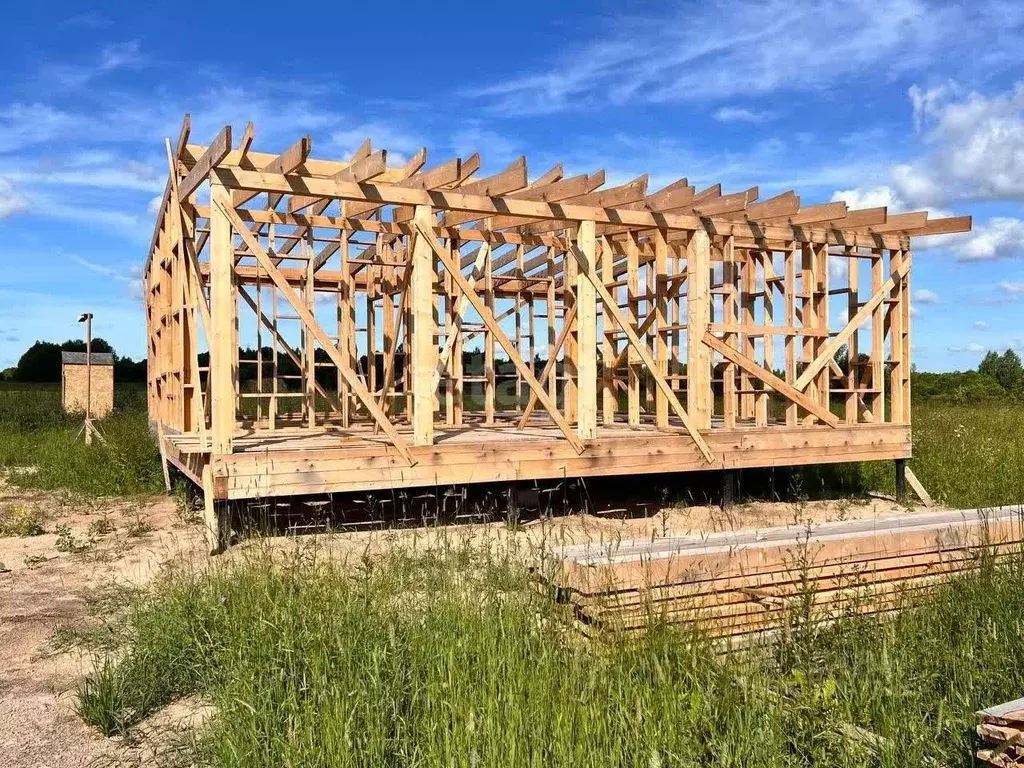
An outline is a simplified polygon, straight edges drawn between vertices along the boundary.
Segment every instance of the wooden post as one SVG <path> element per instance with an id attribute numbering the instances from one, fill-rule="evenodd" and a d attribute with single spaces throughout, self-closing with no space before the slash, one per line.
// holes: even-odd
<path id="1" fill-rule="evenodd" d="M 420 446 L 433 444 L 434 373 L 437 363 L 437 349 L 434 339 L 434 296 L 433 292 L 434 256 L 431 247 L 421 236 L 416 236 L 410 261 L 411 275 L 409 279 L 412 381 L 413 395 L 413 411 L 411 415 L 413 428 L 413 445 Z M 433 226 L 433 215 L 429 205 L 420 205 L 415 207 L 414 222 L 427 231 L 431 231 Z"/>
<path id="2" fill-rule="evenodd" d="M 884 327 L 884 315 L 886 307 L 883 302 L 878 304 L 873 311 L 871 325 L 871 385 L 873 390 L 872 411 L 873 423 L 880 424 L 884 422 L 885 408 L 884 345 L 885 332 Z M 884 281 L 883 274 L 884 267 L 882 250 L 877 248 L 873 250 L 872 271 L 872 296 L 876 295 L 881 289 Z"/>
<path id="3" fill-rule="evenodd" d="M 742 268 L 741 283 L 742 281 L 741 301 L 742 323 L 744 328 L 748 330 L 755 326 L 756 276 L 756 265 L 752 252 L 748 248 L 745 252 L 745 258 Z M 741 371 L 740 417 L 745 420 L 755 419 L 756 401 L 755 395 L 752 391 L 754 386 L 753 379 L 745 372 Z M 747 332 L 742 335 L 742 341 L 743 353 L 752 359 L 755 355 L 754 338 Z"/>
<path id="4" fill-rule="evenodd" d="M 639 243 L 635 233 L 629 233 L 626 242 L 627 264 L 627 318 L 631 327 L 637 327 L 639 310 Z M 632 427 L 640 427 L 641 363 L 639 355 L 633 346 L 629 344 L 627 353 L 628 371 L 627 394 L 627 422 Z"/>
<path id="5" fill-rule="evenodd" d="M 617 341 L 615 336 L 616 324 L 606 308 L 602 315 L 602 422 L 606 425 L 614 424 L 616 411 L 616 398 L 615 387 L 616 381 L 615 360 L 617 356 Z M 611 243 L 603 237 L 601 244 L 602 277 L 611 294 L 617 297 L 621 292 L 612 285 L 614 278 L 614 258 Z"/>
<path id="6" fill-rule="evenodd" d="M 791 242 L 786 250 L 784 266 L 784 280 L 785 324 L 794 329 L 798 327 L 797 317 L 796 276 L 796 255 L 795 244 Z M 785 381 L 791 385 L 795 383 L 797 378 L 797 336 L 788 333 L 785 339 Z M 798 423 L 798 412 L 796 403 L 792 403 L 786 406 L 786 426 L 795 427 Z M 805 324 L 802 318 L 800 324 Z"/>
<path id="7" fill-rule="evenodd" d="M 655 359 L 658 374 L 663 378 L 668 375 L 668 331 L 665 327 L 668 323 L 667 283 L 668 263 L 668 252 L 667 231 L 657 230 L 652 236 L 655 260 L 653 266 L 655 270 L 653 284 L 655 294 L 653 308 L 656 315 L 655 326 Z M 655 392 L 655 421 L 658 428 L 668 427 L 668 399 L 660 389 Z M 688 262 L 688 271 L 692 276 L 693 268 Z M 691 284 L 690 295 L 692 295 L 693 289 Z"/>
<path id="8" fill-rule="evenodd" d="M 233 243 L 231 222 L 217 205 L 232 206 L 231 192 L 219 181 L 211 179 L 210 232 L 210 282 L 211 316 L 210 363 L 209 377 L 211 394 L 212 450 L 214 454 L 231 454 L 236 415 L 237 355 L 234 347 L 236 308 Z"/>
<path id="9" fill-rule="evenodd" d="M 313 336 L 307 329 L 303 328 L 303 355 L 306 362 L 306 370 L 304 371 L 303 382 L 305 388 L 304 406 L 306 413 L 306 423 L 309 428 L 315 427 L 316 421 L 316 403 L 315 378 L 316 374 L 315 343 Z M 305 265 L 306 274 L 303 295 L 308 310 L 315 316 L 315 301 L 312 236 L 312 229 L 307 234 L 309 242 L 305 251 L 307 258 Z"/>
<path id="10" fill-rule="evenodd" d="M 577 391 L 578 413 L 577 434 L 582 439 L 592 439 L 597 437 L 597 331 L 596 309 L 597 304 L 595 287 L 585 275 L 577 271 L 576 287 L 578 360 L 577 365 Z M 595 221 L 581 221 L 577 235 L 577 245 L 592 265 L 596 263 Z"/>
<path id="11" fill-rule="evenodd" d="M 711 351 L 703 340 L 709 324 L 710 310 L 710 239 L 705 229 L 699 229 L 692 234 L 687 246 L 688 291 L 687 296 L 687 410 L 696 429 L 710 429 L 713 406 L 713 395 L 711 377 Z"/>
<path id="12" fill-rule="evenodd" d="M 546 271 L 550 278 L 547 284 L 546 305 L 546 322 L 548 338 L 547 350 L 548 364 L 553 365 L 552 374 L 548 381 L 548 392 L 550 399 L 557 402 L 558 382 L 558 375 L 555 345 L 557 334 L 556 330 L 558 310 L 555 279 L 555 250 L 553 246 L 548 246 L 546 250 Z"/>
<path id="13" fill-rule="evenodd" d="M 847 424 L 856 424 L 859 420 L 859 395 L 857 391 L 860 379 L 859 370 L 858 334 L 854 333 L 848 341 L 847 350 L 847 372 L 846 385 L 847 391 L 845 410 L 845 419 Z M 854 248 L 846 247 L 848 279 L 847 312 L 847 319 L 854 317 L 859 308 L 859 259 Z"/>
<path id="14" fill-rule="evenodd" d="M 722 250 L 723 266 L 723 322 L 727 325 L 739 325 L 737 294 L 739 288 L 737 284 L 737 273 L 735 261 L 735 243 L 733 235 L 725 237 Z M 737 369 L 734 363 L 726 359 L 723 368 L 723 415 L 725 427 L 730 429 L 736 426 L 737 409 L 736 390 L 736 377 Z M 722 341 L 730 347 L 736 347 L 736 333 L 725 333 Z"/>
<path id="15" fill-rule="evenodd" d="M 354 309 L 355 291 L 349 265 L 349 232 L 342 229 L 340 242 L 341 264 L 338 303 L 338 348 L 349 369 L 354 371 L 357 367 L 355 337 L 355 316 Z M 350 427 L 351 396 L 345 377 L 338 374 L 338 396 L 341 403 L 341 423 L 344 428 Z"/>
<path id="16" fill-rule="evenodd" d="M 495 338 L 492 330 L 488 328 L 484 334 L 484 401 L 485 423 L 489 425 L 494 423 L 495 416 L 496 382 Z M 495 312 L 495 299 L 493 275 L 493 255 L 488 248 L 485 265 L 485 295 L 484 302 L 488 312 L 493 316 Z"/>
<path id="17" fill-rule="evenodd" d="M 578 410 L 578 401 L 577 386 L 579 345 L 578 338 L 579 320 L 577 311 L 577 330 L 570 332 L 566 339 L 563 355 L 563 411 L 568 422 L 572 423 L 577 420 Z M 576 292 L 576 282 L 578 278 L 578 270 L 575 260 L 569 258 L 568 254 L 563 254 L 563 285 L 562 298 L 563 320 L 567 316 L 571 306 L 577 301 Z"/>

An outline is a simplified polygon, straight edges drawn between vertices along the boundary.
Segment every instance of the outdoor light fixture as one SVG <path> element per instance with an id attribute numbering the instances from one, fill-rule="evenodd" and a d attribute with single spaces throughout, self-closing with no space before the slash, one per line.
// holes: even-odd
<path id="1" fill-rule="evenodd" d="M 104 443 L 103 437 L 92 422 L 91 411 L 91 328 L 93 313 L 82 313 L 78 319 L 79 323 L 86 322 L 86 403 L 85 420 L 79 435 L 84 433 L 86 445 L 91 444 L 94 435 Z"/>

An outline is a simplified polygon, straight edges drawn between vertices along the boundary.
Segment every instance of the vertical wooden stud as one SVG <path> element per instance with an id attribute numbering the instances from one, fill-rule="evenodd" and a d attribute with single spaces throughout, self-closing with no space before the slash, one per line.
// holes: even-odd
<path id="1" fill-rule="evenodd" d="M 576 277 L 577 326 L 578 357 L 577 366 L 577 384 L 578 412 L 577 434 L 582 439 L 592 439 L 597 437 L 597 320 L 596 315 L 597 301 L 595 288 L 579 270 Z M 592 266 L 596 263 L 595 221 L 581 221 L 577 235 L 577 246 Z M 567 258 L 566 263 L 575 260 Z"/>
<path id="2" fill-rule="evenodd" d="M 695 429 L 710 429 L 713 406 L 713 394 L 711 378 L 712 351 L 703 341 L 709 325 L 710 313 L 710 239 L 705 229 L 699 229 L 691 234 L 687 247 L 688 290 L 687 295 L 687 411 Z"/>
<path id="3" fill-rule="evenodd" d="M 228 206 L 232 205 L 231 192 L 214 178 L 211 182 L 210 242 L 211 329 L 209 378 L 211 386 L 212 450 L 214 454 L 231 454 L 236 415 L 236 390 L 238 378 L 237 349 L 235 342 L 236 303 L 232 228 L 229 219 L 218 209 L 218 203 Z"/>
<path id="4" fill-rule="evenodd" d="M 410 264 L 412 274 L 409 280 L 410 308 L 413 403 L 412 421 L 413 427 L 413 444 L 418 446 L 431 445 L 433 441 L 433 425 L 434 397 L 433 376 L 437 363 L 437 349 L 434 339 L 434 297 L 433 293 L 434 255 L 428 243 L 421 237 L 415 237 Z M 433 215 L 429 205 L 419 205 L 415 207 L 414 222 L 429 232 L 433 226 Z"/>

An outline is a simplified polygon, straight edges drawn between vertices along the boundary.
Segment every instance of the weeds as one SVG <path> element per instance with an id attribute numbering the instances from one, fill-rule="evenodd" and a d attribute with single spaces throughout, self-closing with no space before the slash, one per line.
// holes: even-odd
<path id="1" fill-rule="evenodd" d="M 76 553 L 81 552 L 88 548 L 89 544 L 79 541 L 74 535 L 69 526 L 65 524 L 59 524 L 56 531 L 57 535 L 56 544 L 57 551 L 67 553 Z"/>
<path id="2" fill-rule="evenodd" d="M 701 634 L 660 626 L 638 639 L 583 642 L 570 630 L 572 619 L 531 589 L 515 554 L 451 544 L 437 553 L 395 549 L 381 559 L 346 567 L 324 557 L 304 543 L 283 557 L 255 548 L 235 563 L 219 563 L 207 572 L 173 569 L 128 611 L 127 644 L 119 653 L 100 657 L 97 670 L 79 690 L 79 711 L 104 733 L 122 733 L 175 698 L 200 694 L 217 712 L 199 739 L 197 761 L 214 766 L 346 765 L 624 765 L 835 766 L 971 765 L 969 727 L 978 706 L 1015 697 L 1024 686 L 1023 555 L 953 579 L 928 599 L 891 618 L 850 614 L 827 626 L 808 617 L 788 633 L 751 650 L 720 654 Z"/>
<path id="3" fill-rule="evenodd" d="M 115 532 L 115 526 L 105 512 L 102 517 L 90 523 L 87 530 L 90 537 L 106 535 Z"/>
<path id="4" fill-rule="evenodd" d="M 0 508 L 0 537 L 30 537 L 45 534 L 44 525 L 47 516 L 40 510 L 24 505 L 13 504 Z"/>
<path id="5" fill-rule="evenodd" d="M 126 535 L 131 538 L 136 538 L 144 536 L 154 530 L 153 526 L 147 521 L 139 511 L 136 511 L 134 518 L 128 526 L 126 530 Z"/>

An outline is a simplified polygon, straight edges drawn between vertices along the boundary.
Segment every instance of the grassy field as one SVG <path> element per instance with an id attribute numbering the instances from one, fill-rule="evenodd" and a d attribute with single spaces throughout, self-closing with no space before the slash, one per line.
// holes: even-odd
<path id="1" fill-rule="evenodd" d="M 157 447 L 148 430 L 145 385 L 118 385 L 115 389 L 115 411 L 97 423 L 107 442 L 86 446 L 77 435 L 82 425 L 82 415 L 64 414 L 61 408 L 59 385 L 18 384 L 0 383 L 0 467 L 35 468 L 32 472 L 16 472 L 10 477 L 13 482 L 25 486 L 50 490 L 63 489 L 89 496 L 133 495 L 160 491 L 164 488 Z"/>
<path id="2" fill-rule="evenodd" d="M 530 587 L 523 551 L 465 543 L 454 532 L 441 549 L 427 552 L 397 547 L 381 559 L 342 564 L 322 556 L 315 539 L 300 539 L 282 556 L 257 543 L 200 571 L 177 566 L 103 616 L 102 629 L 64 639 L 95 654 L 97 670 L 81 684 L 77 703 L 82 718 L 106 734 L 126 734 L 168 703 L 187 697 L 212 705 L 213 720 L 180 747 L 186 760 L 209 766 L 552 766 L 971 766 L 973 710 L 1024 692 L 1024 553 L 955 578 L 929 598 L 890 618 L 794 614 L 792 628 L 759 647 L 725 653 L 700 634 L 661 626 L 636 640 L 584 642 L 563 609 Z M 75 442 L 79 419 L 60 414 L 57 388 L 21 388 L 0 386 L 0 467 L 36 467 L 36 472 L 11 474 L 12 481 L 33 487 L 66 489 L 86 495 L 129 495 L 162 489 L 156 449 L 148 432 L 142 388 L 119 388 L 116 412 L 100 423 L 108 445 Z M 1024 501 L 1024 407 L 920 405 L 915 408 L 915 471 L 936 497 L 953 506 L 984 506 Z M 891 463 L 801 469 L 797 486 L 845 496 L 893 488 Z"/>
<path id="3" fill-rule="evenodd" d="M 115 412 L 99 423 L 109 444 L 89 447 L 74 438 L 81 426 L 81 418 L 61 412 L 58 385 L 19 385 L 0 383 L 0 467 L 38 467 L 34 473 L 14 475 L 13 482 L 43 489 L 67 489 L 90 496 L 123 495 L 160 491 L 162 482 L 157 449 L 148 429 L 143 385 L 118 385 L 115 394 Z M 956 507 L 992 506 L 1024 501 L 1024 405 L 989 404 L 973 406 L 921 403 L 914 406 L 914 457 L 910 466 L 935 498 Z M 856 496 L 870 490 L 894 492 L 892 464 L 884 462 L 801 469 L 788 479 L 777 482 L 778 494 L 807 491 L 816 496 Z"/>
<path id="4" fill-rule="evenodd" d="M 168 702 L 190 695 L 213 706 L 214 717 L 185 749 L 201 765 L 238 768 L 292 766 L 701 766 L 971 766 L 973 710 L 1018 696 L 1024 688 L 1024 594 L 1024 554 L 949 582 L 933 597 L 890 619 L 848 615 L 828 625 L 794 615 L 793 630 L 761 647 L 723 654 L 698 635 L 662 627 L 635 641 L 584 642 L 571 628 L 571 618 L 531 588 L 516 553 L 484 551 L 455 541 L 438 553 L 393 550 L 385 559 L 353 568 L 319 556 L 309 541 L 276 558 L 257 546 L 233 563 L 220 562 L 210 571 L 174 570 L 128 608 L 115 633 L 120 642 L 79 690 L 79 710 L 84 719 L 107 733 L 123 733 Z"/>

